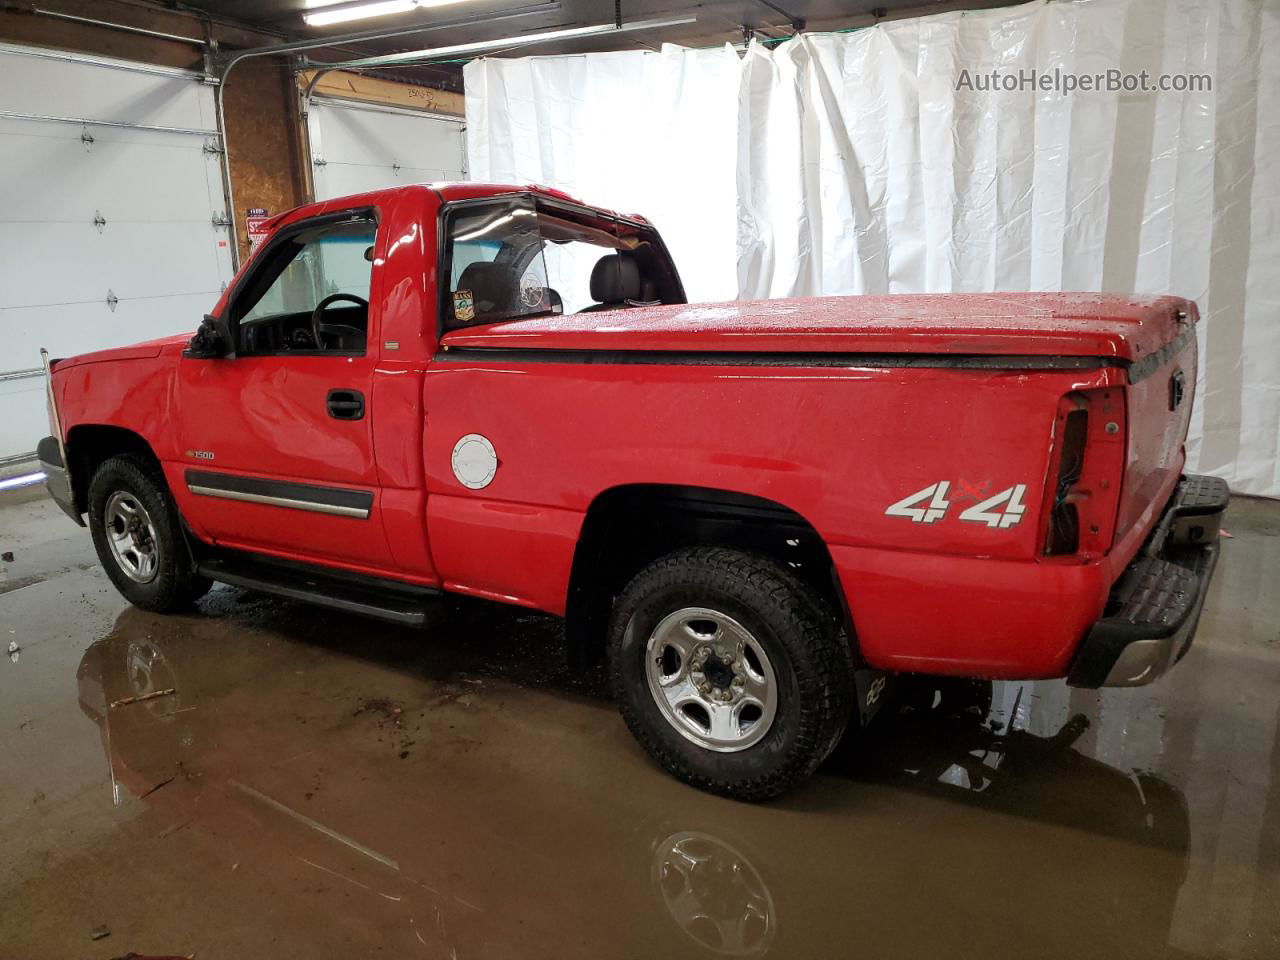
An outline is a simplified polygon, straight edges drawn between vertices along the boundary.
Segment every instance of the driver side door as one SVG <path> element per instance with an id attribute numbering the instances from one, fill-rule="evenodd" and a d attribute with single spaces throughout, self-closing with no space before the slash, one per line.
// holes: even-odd
<path id="1" fill-rule="evenodd" d="M 329 214 L 281 228 L 235 287 L 225 307 L 236 349 L 234 358 L 181 358 L 177 378 L 181 471 L 177 492 L 182 512 L 196 533 L 217 545 L 373 573 L 389 572 L 393 565 L 383 528 L 372 435 L 370 402 L 379 320 L 379 279 L 375 253 L 381 250 L 376 214 L 369 210 Z"/>

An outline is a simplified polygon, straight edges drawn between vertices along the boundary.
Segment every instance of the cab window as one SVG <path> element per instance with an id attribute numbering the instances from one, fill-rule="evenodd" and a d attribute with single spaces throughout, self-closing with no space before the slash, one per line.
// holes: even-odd
<path id="1" fill-rule="evenodd" d="M 656 233 L 646 226 L 593 211 L 523 195 L 476 203 L 459 204 L 445 213 L 445 266 L 441 274 L 449 279 L 448 289 L 442 292 L 441 308 L 445 329 L 548 315 L 585 313 L 685 301 L 678 277 Z"/>
<path id="2" fill-rule="evenodd" d="M 237 297 L 232 309 L 239 355 L 251 356 L 337 353 L 347 355 L 365 354 L 368 329 L 369 300 L 377 226 L 371 217 L 352 215 L 339 221 L 303 226 L 273 245 Z"/>

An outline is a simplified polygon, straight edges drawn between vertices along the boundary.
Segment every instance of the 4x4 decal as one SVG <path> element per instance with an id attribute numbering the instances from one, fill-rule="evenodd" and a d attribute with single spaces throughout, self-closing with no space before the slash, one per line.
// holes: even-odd
<path id="1" fill-rule="evenodd" d="M 1024 499 L 1027 484 L 1017 484 L 981 499 L 987 488 L 986 484 L 971 485 L 959 480 L 958 487 L 964 492 L 954 495 L 956 499 L 972 499 L 977 501 L 960 512 L 958 519 L 965 522 L 984 524 L 989 527 L 1005 529 L 1017 525 L 1024 517 L 1026 510 Z M 943 519 L 953 503 L 948 499 L 952 481 L 940 480 L 890 505 L 884 512 L 885 516 L 904 517 L 916 523 L 931 524 Z"/>
<path id="2" fill-rule="evenodd" d="M 917 523 L 933 523 L 943 518 L 951 504 L 946 498 L 950 485 L 949 481 L 943 480 L 930 485 L 890 505 L 884 512 L 886 516 L 894 516 L 905 517 Z M 928 499 L 927 507 L 922 505 Z"/>

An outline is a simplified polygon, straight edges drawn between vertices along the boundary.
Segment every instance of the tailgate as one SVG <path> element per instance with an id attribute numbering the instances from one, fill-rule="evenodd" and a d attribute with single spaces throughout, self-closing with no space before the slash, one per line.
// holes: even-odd
<path id="1" fill-rule="evenodd" d="M 1197 370 L 1197 350 L 1195 327 L 1198 316 L 1194 303 L 1186 302 L 1182 309 L 1171 311 L 1162 332 L 1162 346 L 1130 364 L 1127 394 L 1127 463 L 1117 521 L 1116 540 L 1121 539 L 1139 520 L 1143 512 L 1154 500 L 1168 494 L 1183 468 L 1183 444 L 1188 430 Z"/>

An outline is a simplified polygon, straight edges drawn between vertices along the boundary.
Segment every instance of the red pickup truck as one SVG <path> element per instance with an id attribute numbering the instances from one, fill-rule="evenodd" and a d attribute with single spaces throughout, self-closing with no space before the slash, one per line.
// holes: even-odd
<path id="1" fill-rule="evenodd" d="M 398 188 L 304 206 L 283 215 L 195 334 L 49 362 L 52 435 L 38 446 L 51 493 L 77 523 L 87 521 L 106 573 L 130 602 L 160 612 L 188 604 L 218 580 L 406 623 L 418 623 L 441 590 L 562 614 L 575 660 L 606 656 L 613 689 L 629 727 L 652 756 L 679 779 L 747 800 L 776 796 L 821 764 L 854 716 L 865 722 L 902 672 L 995 678 L 1062 678 L 1084 687 L 1146 683 L 1174 664 L 1189 647 L 1215 561 L 1226 484 L 1181 473 L 1196 363 L 1195 305 L 1182 299 L 1061 294 L 847 297 L 688 305 L 676 267 L 653 226 L 543 188 L 453 183 Z"/>

